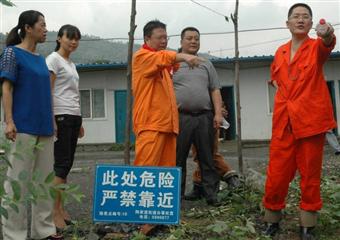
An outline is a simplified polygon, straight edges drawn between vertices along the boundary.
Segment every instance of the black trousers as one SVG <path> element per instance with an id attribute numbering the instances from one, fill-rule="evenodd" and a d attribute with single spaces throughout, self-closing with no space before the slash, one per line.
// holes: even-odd
<path id="1" fill-rule="evenodd" d="M 63 179 L 66 179 L 72 167 L 74 160 L 74 156 L 79 134 L 80 128 L 82 124 L 82 120 L 81 116 L 77 116 L 73 115 L 64 114 L 62 115 L 56 115 L 55 119 L 57 126 L 57 140 L 54 144 L 54 156 L 55 160 L 54 167 L 55 175 Z"/>
<path id="2" fill-rule="evenodd" d="M 186 162 L 192 144 L 194 144 L 197 150 L 197 155 L 199 162 L 199 166 L 201 170 L 202 180 L 202 185 L 205 197 L 208 199 L 216 198 L 219 186 L 219 176 L 214 166 L 213 157 L 213 152 L 214 134 L 215 130 L 213 127 L 213 114 L 210 110 L 199 114 L 179 113 L 179 134 L 177 138 L 176 161 L 177 166 L 182 167 L 182 172 L 181 193 L 183 196 L 185 192 L 186 174 Z"/>

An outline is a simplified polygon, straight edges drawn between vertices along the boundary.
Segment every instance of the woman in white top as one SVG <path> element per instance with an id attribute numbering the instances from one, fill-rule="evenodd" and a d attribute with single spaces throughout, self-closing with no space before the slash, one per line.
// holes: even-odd
<path id="1" fill-rule="evenodd" d="M 70 25 L 65 25 L 60 28 L 56 41 L 57 45 L 55 51 L 48 56 L 46 60 L 48 68 L 51 74 L 54 111 L 56 130 L 56 135 L 57 139 L 54 145 L 54 155 L 55 161 L 54 165 L 55 177 L 55 184 L 62 184 L 67 182 L 67 177 L 73 164 L 75 151 L 77 143 L 77 139 L 83 137 L 84 133 L 80 108 L 80 101 L 78 85 L 79 81 L 79 76 L 76 70 L 75 64 L 70 60 L 70 56 L 78 47 L 81 34 L 77 27 Z M 54 221 L 57 228 L 61 229 L 72 223 L 69 215 L 65 210 L 59 194 L 55 202 L 54 211 Z"/>

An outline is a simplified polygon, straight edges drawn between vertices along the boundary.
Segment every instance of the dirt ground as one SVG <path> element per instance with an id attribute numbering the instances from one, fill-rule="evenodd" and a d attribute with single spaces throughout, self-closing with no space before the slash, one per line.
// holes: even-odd
<path id="1" fill-rule="evenodd" d="M 69 182 L 79 184 L 83 193 L 85 196 L 81 204 L 73 202 L 67 203 L 67 208 L 74 220 L 76 220 L 82 223 L 77 230 L 72 229 L 73 232 L 78 231 L 76 235 L 84 237 L 79 239 L 92 239 L 88 236 L 89 232 L 93 231 L 92 216 L 92 206 L 94 178 L 94 172 L 96 164 L 107 163 L 123 165 L 123 156 L 121 152 L 78 152 L 76 155 L 76 160 L 72 171 L 69 177 Z M 261 173 L 264 174 L 268 159 L 268 145 L 264 144 L 247 144 L 243 151 L 244 169 L 252 168 Z M 220 151 L 231 166 L 236 170 L 238 170 L 238 166 L 236 148 L 235 142 L 225 142 L 220 144 Z M 326 146 L 324 156 L 324 174 L 329 174 L 333 171 L 339 171 L 340 162 L 340 158 L 335 157 L 329 146 Z M 191 190 L 191 175 L 195 167 L 196 167 L 191 158 L 189 158 L 187 164 L 188 164 L 187 183 L 187 191 Z M 195 207 L 191 203 L 184 203 L 181 208 L 188 209 Z M 283 239 L 297 239 L 294 232 L 292 235 L 286 235 Z M 89 227 L 84 230 L 84 223 Z M 338 168 L 333 168 L 334 164 L 337 164 Z M 79 238 L 68 238 L 71 239 L 77 239 Z"/>
<path id="2" fill-rule="evenodd" d="M 107 164 L 124 165 L 123 154 L 122 152 L 77 152 L 73 169 L 69 176 L 69 182 L 79 184 L 82 192 L 86 195 L 81 204 L 69 204 L 68 209 L 76 219 L 87 219 L 92 217 L 92 205 L 95 168 L 96 164 Z M 250 145 L 243 150 L 244 168 L 252 168 L 264 172 L 268 157 L 268 146 L 264 143 L 259 145 Z M 238 171 L 237 151 L 235 142 L 228 141 L 220 143 L 220 151 L 232 168 Z M 186 192 L 190 191 L 192 184 L 192 174 L 196 166 L 190 155 L 187 161 L 187 181 Z M 131 162 L 134 156 L 132 151 Z"/>

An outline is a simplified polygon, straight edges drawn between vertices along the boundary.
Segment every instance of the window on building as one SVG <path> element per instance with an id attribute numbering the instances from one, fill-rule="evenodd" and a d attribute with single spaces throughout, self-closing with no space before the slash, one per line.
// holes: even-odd
<path id="1" fill-rule="evenodd" d="M 81 113 L 83 118 L 91 118 L 91 90 L 80 90 L 80 97 Z"/>
<path id="2" fill-rule="evenodd" d="M 104 94 L 104 90 L 102 89 L 94 89 L 96 90 L 92 90 L 92 106 L 93 112 L 92 110 L 93 116 L 91 117 L 96 118 L 104 118 L 105 116 L 105 107 Z"/>
<path id="3" fill-rule="evenodd" d="M 276 91 L 276 88 L 270 84 L 267 84 L 268 94 L 268 103 L 269 113 L 272 114 L 273 112 L 274 103 L 274 99 Z"/>
<path id="4" fill-rule="evenodd" d="M 84 90 L 80 90 L 80 95 L 81 113 L 83 118 L 93 118 L 91 119 L 100 118 L 104 118 L 106 117 L 105 112 L 105 93 L 104 89 L 82 89 Z"/>

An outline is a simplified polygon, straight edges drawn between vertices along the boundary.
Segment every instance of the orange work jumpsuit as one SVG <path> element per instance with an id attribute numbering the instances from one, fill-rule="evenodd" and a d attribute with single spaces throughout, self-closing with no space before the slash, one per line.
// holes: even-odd
<path id="1" fill-rule="evenodd" d="M 167 50 L 155 51 L 145 45 L 136 52 L 133 59 L 132 72 L 132 88 L 134 100 L 133 109 L 133 126 L 136 137 L 136 142 L 135 151 L 136 155 L 134 165 L 143 166 L 176 166 L 176 137 L 178 133 L 178 113 L 173 85 L 170 74 L 170 68 L 175 65 L 176 52 Z"/>
<path id="2" fill-rule="evenodd" d="M 281 46 L 277 51 L 271 67 L 271 80 L 277 82 L 278 87 L 274 102 L 272 137 L 270 147 L 270 157 L 265 188 L 265 194 L 263 200 L 264 207 L 270 210 L 282 210 L 285 206 L 285 198 L 287 194 L 289 185 L 295 175 L 297 168 L 301 177 L 300 184 L 301 192 L 300 209 L 307 211 L 316 211 L 321 209 L 322 205 L 322 201 L 320 195 L 320 180 L 325 132 L 336 127 L 336 123 L 334 119 L 332 105 L 328 89 L 323 72 L 323 66 L 335 45 L 335 37 L 332 44 L 328 48 L 324 45 L 322 39 L 314 39 L 308 38 L 301 44 L 292 61 L 290 61 L 290 57 L 291 41 Z"/>

